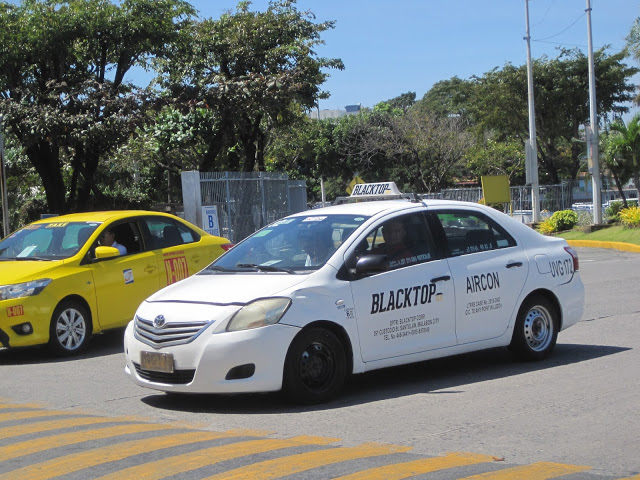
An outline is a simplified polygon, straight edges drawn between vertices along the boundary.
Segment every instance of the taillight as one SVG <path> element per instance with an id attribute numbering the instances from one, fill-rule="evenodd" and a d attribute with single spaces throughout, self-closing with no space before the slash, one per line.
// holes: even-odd
<path id="1" fill-rule="evenodd" d="M 225 243 L 227 244 L 222 244 L 220 245 L 221 247 L 225 252 L 231 249 L 234 245 L 235 244 L 229 243 Z"/>
<path id="2" fill-rule="evenodd" d="M 563 248 L 571 255 L 573 262 L 573 271 L 575 272 L 579 270 L 579 261 L 577 252 L 576 252 L 572 247 L 568 246 Z"/>

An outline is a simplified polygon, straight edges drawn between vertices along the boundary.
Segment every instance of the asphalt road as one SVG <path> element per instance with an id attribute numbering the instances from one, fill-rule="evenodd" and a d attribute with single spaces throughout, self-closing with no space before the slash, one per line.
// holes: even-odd
<path id="1" fill-rule="evenodd" d="M 284 404 L 277 395 L 263 395 L 174 397 L 137 387 L 123 373 L 122 331 L 112 332 L 96 337 L 85 356 L 65 360 L 53 359 L 43 350 L 0 351 L 0 421 L 14 404 L 32 404 L 16 411 L 42 408 L 106 417 L 137 416 L 153 423 L 216 432 L 242 428 L 268 439 L 281 440 L 302 436 L 318 436 L 343 449 L 362 449 L 369 441 L 397 446 L 393 453 L 403 461 L 444 456 L 449 452 L 468 452 L 489 458 L 493 463 L 443 470 L 440 476 L 420 476 L 415 478 L 465 478 L 469 475 L 528 465 L 543 467 L 556 464 L 590 467 L 589 471 L 566 471 L 567 479 L 608 479 L 634 477 L 640 472 L 640 288 L 640 254 L 580 248 L 581 273 L 586 289 L 586 311 L 580 323 L 560 334 L 553 357 L 541 363 L 518 363 L 506 349 L 497 349 L 364 374 L 352 378 L 341 398 L 324 406 L 301 407 Z M 3 452 L 14 447 L 16 440 L 3 439 L 3 430 L 22 422 L 0 423 L 0 479 L 9 477 L 21 460 L 3 461 Z M 292 475 L 288 478 L 329 478 L 345 472 L 320 469 L 314 473 Z M 348 464 L 357 470 L 385 463 L 373 455 L 373 460 L 357 459 Z M 63 478 L 86 478 L 86 472 L 77 474 Z M 296 444 L 298 454 L 311 448 Z M 58 449 L 56 455 L 68 454 L 71 449 Z M 109 473 L 109 466 L 91 472 Z M 179 478 L 201 478 L 198 473 Z M 33 437 L 23 436 L 16 439 L 26 441 Z"/>

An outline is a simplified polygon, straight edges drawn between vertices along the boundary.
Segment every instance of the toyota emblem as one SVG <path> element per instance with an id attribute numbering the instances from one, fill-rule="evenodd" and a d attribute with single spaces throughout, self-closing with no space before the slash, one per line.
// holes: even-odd
<path id="1" fill-rule="evenodd" d="M 154 327 L 157 328 L 161 328 L 165 326 L 166 320 L 164 316 L 163 315 L 160 315 L 156 316 L 153 322 Z"/>

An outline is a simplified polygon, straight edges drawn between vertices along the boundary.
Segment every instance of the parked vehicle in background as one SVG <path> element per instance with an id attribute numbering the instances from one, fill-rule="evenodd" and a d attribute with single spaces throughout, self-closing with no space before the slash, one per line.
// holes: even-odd
<path id="1" fill-rule="evenodd" d="M 0 341 L 4 347 L 21 347 L 47 343 L 55 353 L 66 355 L 75 354 L 84 349 L 91 335 L 107 329 L 123 327 L 130 321 L 140 302 L 159 289 L 183 279 L 205 267 L 231 246 L 226 238 L 213 236 L 180 218 L 164 213 L 145 211 L 107 211 L 72 214 L 44 219 L 28 225 L 0 241 Z M 116 248 L 106 245 L 102 235 L 110 231 L 117 243 L 124 247 L 123 254 Z"/>
<path id="2" fill-rule="evenodd" d="M 299 402 L 323 402 L 337 395 L 349 374 L 505 345 L 525 360 L 542 360 L 553 351 L 558 333 L 579 321 L 583 311 L 584 295 L 577 254 L 563 239 L 544 236 L 499 211 L 479 204 L 444 200 L 421 200 L 400 195 L 392 181 L 379 184 L 356 185 L 351 199 L 360 201 L 298 213 L 277 221 L 251 235 L 199 273 L 157 292 L 142 303 L 125 332 L 126 371 L 138 385 L 167 392 L 228 393 L 284 390 L 287 397 Z M 399 198 L 386 201 L 365 201 L 381 198 Z"/>

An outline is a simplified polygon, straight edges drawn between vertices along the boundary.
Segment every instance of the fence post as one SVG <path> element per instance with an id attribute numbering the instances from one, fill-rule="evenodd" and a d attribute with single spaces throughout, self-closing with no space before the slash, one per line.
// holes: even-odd
<path id="1" fill-rule="evenodd" d="M 201 216 L 202 205 L 200 181 L 200 171 L 187 171 L 181 173 L 182 190 L 184 214 L 186 220 L 199 227 L 202 227 Z"/>

